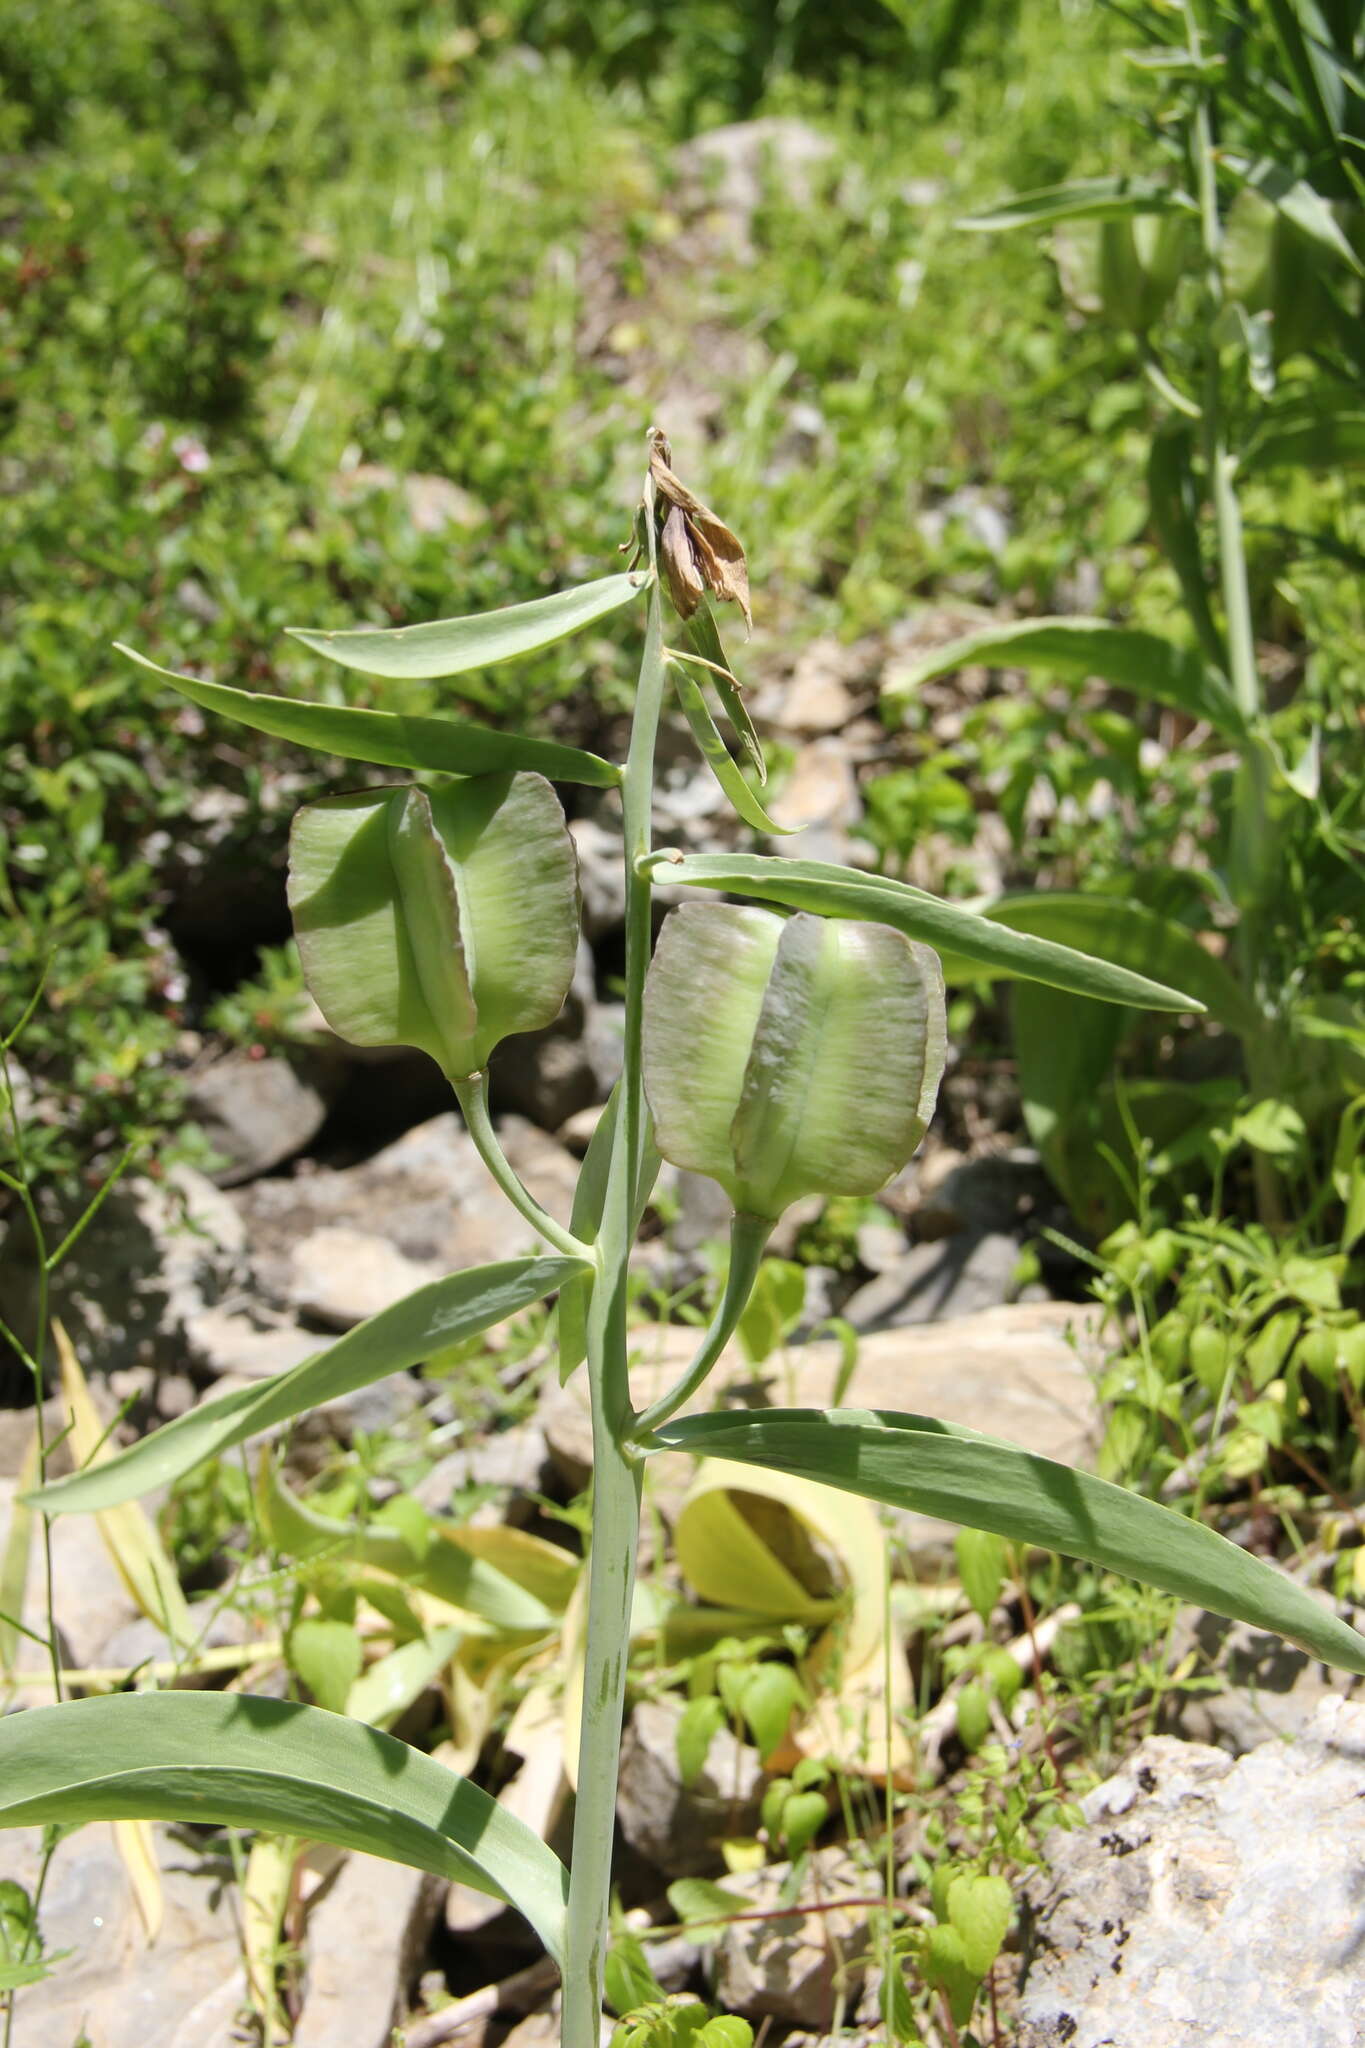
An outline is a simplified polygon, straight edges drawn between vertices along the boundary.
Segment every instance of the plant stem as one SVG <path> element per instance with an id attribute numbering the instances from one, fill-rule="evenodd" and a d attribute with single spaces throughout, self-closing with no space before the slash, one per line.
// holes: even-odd
<path id="1" fill-rule="evenodd" d="M 1215 151 L 1207 90 L 1199 88 L 1193 116 L 1193 144 L 1209 313 L 1203 406 L 1204 448 L 1216 534 L 1231 686 L 1248 729 L 1234 786 L 1229 878 L 1239 915 L 1236 944 L 1241 978 L 1251 998 L 1261 1009 L 1260 900 L 1262 881 L 1274 857 L 1268 805 L 1270 766 L 1264 741 L 1255 729 L 1263 714 L 1240 505 L 1236 488 L 1237 459 L 1228 443 L 1223 413 L 1218 345 L 1213 332 L 1225 302 L 1222 266 L 1223 230 L 1218 201 Z M 1252 1158 L 1258 1209 L 1263 1221 L 1274 1226 L 1285 1220 L 1279 1179 L 1268 1156 L 1256 1150 Z M 1265 1031 L 1246 1039 L 1248 1077 L 1255 1094 L 1272 1093 Z M 1200 62 L 1201 38 L 1194 0 L 1181 0 L 1191 57 Z"/>
<path id="2" fill-rule="evenodd" d="M 561 2027 L 562 2048 L 599 2048 L 620 1742 L 639 1528 L 642 1464 L 628 1445 L 633 1418 L 627 1370 L 627 1287 L 636 1188 L 645 1146 L 646 1114 L 641 1073 L 643 991 L 652 938 L 651 883 L 638 864 L 650 849 L 655 745 L 664 685 L 661 599 L 657 578 L 654 491 L 647 478 L 644 497 L 645 526 L 655 579 L 649 591 L 646 635 L 623 789 L 626 926 L 624 1064 L 602 1218 L 594 1254 L 597 1270 L 588 1311 L 587 1358 L 593 1437 L 593 1509 L 579 1766 L 572 1848 Z"/>
<path id="3" fill-rule="evenodd" d="M 635 1422 L 636 1441 L 669 1419 L 701 1387 L 734 1331 L 748 1301 L 772 1227 L 772 1220 L 742 1213 L 734 1217 L 731 1228 L 730 1263 L 722 1299 L 694 1359 L 674 1387 L 643 1411 Z"/>
<path id="4" fill-rule="evenodd" d="M 480 1073 L 452 1084 L 472 1140 L 491 1176 L 513 1205 L 540 1235 L 566 1256 L 589 1260 L 593 1251 L 547 1213 L 524 1186 L 504 1154 L 489 1113 L 487 1074 Z"/>

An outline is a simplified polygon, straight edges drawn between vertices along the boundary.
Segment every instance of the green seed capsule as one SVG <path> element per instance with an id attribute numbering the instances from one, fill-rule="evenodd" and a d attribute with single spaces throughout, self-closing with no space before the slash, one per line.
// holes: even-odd
<path id="1" fill-rule="evenodd" d="M 646 983 L 644 1027 L 644 1078 L 659 1150 L 671 1163 L 718 1179 L 740 1212 L 773 1219 L 804 1194 L 868 1195 L 879 1189 L 912 1157 L 932 1113 L 946 1052 L 942 974 L 936 954 L 885 926 L 727 905 L 686 905 L 667 918 Z"/>
<path id="2" fill-rule="evenodd" d="M 289 895 L 306 983 L 337 1036 L 360 1046 L 409 1045 L 430 1053 L 453 1081 L 480 1072 L 502 1037 L 548 1026 L 561 1008 L 573 974 L 580 925 L 576 855 L 558 800 L 548 782 L 534 773 L 461 778 L 432 788 L 385 788 L 326 799 L 299 812 L 291 833 Z"/>

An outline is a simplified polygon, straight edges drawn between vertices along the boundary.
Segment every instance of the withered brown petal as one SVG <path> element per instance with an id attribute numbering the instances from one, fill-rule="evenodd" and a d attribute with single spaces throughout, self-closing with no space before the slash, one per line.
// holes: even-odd
<path id="1" fill-rule="evenodd" d="M 749 579 L 744 549 L 734 533 L 680 481 L 667 462 L 668 444 L 660 434 L 650 439 L 650 472 L 659 495 L 671 508 L 664 527 L 665 537 L 677 511 L 686 516 L 687 531 L 703 581 L 718 599 L 737 601 L 751 630 L 752 622 Z M 682 616 L 690 617 L 695 603 L 686 610 L 679 606 Z"/>
<path id="2" fill-rule="evenodd" d="M 706 587 L 684 514 L 678 506 L 672 506 L 665 519 L 660 542 L 661 561 L 674 607 L 685 621 L 693 616 Z"/>

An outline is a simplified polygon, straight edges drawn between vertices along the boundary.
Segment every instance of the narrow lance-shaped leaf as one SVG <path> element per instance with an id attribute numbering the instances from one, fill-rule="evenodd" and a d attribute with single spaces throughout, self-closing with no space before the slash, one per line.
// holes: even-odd
<path id="1" fill-rule="evenodd" d="M 235 1390 L 170 1421 L 104 1464 L 53 1482 L 28 1497 L 48 1513 L 100 1510 L 172 1481 L 208 1457 L 218 1455 L 256 1434 L 330 1400 L 337 1400 L 394 1372 L 415 1367 L 439 1351 L 496 1324 L 588 1270 L 582 1261 L 555 1257 L 526 1257 L 475 1268 L 430 1284 L 362 1324 L 327 1349 L 262 1385 Z"/>
<path id="2" fill-rule="evenodd" d="M 1152 179 L 1105 176 L 1049 186 L 1013 195 L 987 211 L 960 219 L 955 225 L 968 231 L 992 231 L 1073 219 L 1111 218 L 1172 210 L 1195 211 L 1193 201 L 1183 193 Z"/>
<path id="3" fill-rule="evenodd" d="M 944 954 L 983 964 L 1000 977 L 1033 980 L 1104 1000 L 1167 1012 L 1203 1012 L 1203 1002 L 1133 971 L 1049 940 L 1031 937 L 890 878 L 858 874 L 839 865 L 750 855 L 685 855 L 663 848 L 645 859 L 647 871 L 671 883 L 721 890 L 830 917 L 864 919 L 888 925 Z"/>
<path id="4" fill-rule="evenodd" d="M 1329 1663 L 1365 1676 L 1365 1639 L 1289 1577 L 1202 1525 L 1123 1488 L 955 1425 L 921 1416 L 882 1411 L 794 1409 L 688 1417 L 660 1426 L 647 1448 L 682 1450 L 795 1474 L 892 1506 L 991 1531 L 1014 1541 L 1038 1545 L 1144 1581 L 1209 1610 L 1278 1633 Z"/>
<path id="5" fill-rule="evenodd" d="M 1246 728 L 1226 680 L 1198 652 L 1181 648 L 1158 635 L 1087 618 L 1053 617 L 992 626 L 943 646 L 904 675 L 898 674 L 887 695 L 891 703 L 911 695 L 926 682 L 972 664 L 1043 670 L 1075 680 L 1096 676 L 1145 700 L 1163 704 L 1209 724 L 1233 739 L 1242 736 Z"/>
<path id="6" fill-rule="evenodd" d="M 444 716 L 411 716 L 387 711 L 320 704 L 253 692 L 180 674 L 154 663 L 124 644 L 115 642 L 117 651 L 170 685 L 201 708 L 277 738 L 338 757 L 407 770 L 472 775 L 520 770 L 536 771 L 554 780 L 608 788 L 620 782 L 620 769 L 596 755 L 554 742 L 504 733 Z"/>
<path id="7" fill-rule="evenodd" d="M 562 1957 L 568 1874 L 551 1850 L 480 1788 L 406 1745 L 355 1720 L 314 1708 L 249 1695 L 175 1692 L 103 1696 L 24 1712 L 0 1720 L 0 1827 L 74 1825 L 94 1820 L 140 1819 L 223 1824 L 274 1831 L 378 1855 L 463 1883 L 518 1907 L 556 1960 Z"/>
<path id="8" fill-rule="evenodd" d="M 621 572 L 538 599 L 497 610 L 394 629 L 323 630 L 290 628 L 291 636 L 340 665 L 369 674 L 400 679 L 439 679 L 486 667 L 539 650 L 568 637 L 634 600 L 646 586 L 649 578 Z"/>
<path id="9" fill-rule="evenodd" d="M 686 631 L 696 653 L 713 667 L 712 680 L 725 713 L 761 783 L 767 781 L 767 768 L 759 738 L 743 698 L 741 687 L 734 678 L 709 598 L 703 593 L 691 618 L 686 621 Z"/>
<path id="10" fill-rule="evenodd" d="M 772 819 L 747 783 L 730 753 L 709 709 L 701 686 L 678 659 L 673 658 L 669 665 L 680 706 L 700 752 L 739 817 L 757 831 L 767 836 L 782 836 L 795 829 L 782 826 Z"/>

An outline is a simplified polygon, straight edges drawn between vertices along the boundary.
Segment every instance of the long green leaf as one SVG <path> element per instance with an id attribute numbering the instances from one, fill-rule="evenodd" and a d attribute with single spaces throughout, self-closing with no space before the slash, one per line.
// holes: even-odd
<path id="1" fill-rule="evenodd" d="M 140 1440 L 108 1462 L 54 1482 L 27 1497 L 49 1513 L 100 1510 L 174 1480 L 207 1457 L 220 1454 L 250 1437 L 322 1403 L 341 1398 L 390 1374 L 416 1366 L 440 1350 L 488 1328 L 586 1272 L 583 1261 L 556 1257 L 525 1257 L 476 1268 L 427 1285 L 346 1334 L 337 1343 L 263 1385 L 239 1389 L 187 1412 Z"/>
<path id="2" fill-rule="evenodd" d="M 1308 0 L 1267 0 L 1267 11 L 1293 78 L 1297 99 L 1334 157 L 1340 158 L 1340 133 L 1344 93 L 1329 54 L 1321 45 L 1328 40 L 1320 10 Z M 1313 35 L 1305 32 L 1304 15 L 1311 24 Z"/>
<path id="3" fill-rule="evenodd" d="M 1242 469 L 1249 474 L 1293 466 L 1316 471 L 1329 471 L 1365 463 L 1365 410 L 1358 408 L 1317 412 L 1303 411 L 1277 420 L 1273 417 L 1247 450 L 1242 461 Z"/>
<path id="4" fill-rule="evenodd" d="M 1193 211 L 1193 203 L 1186 195 L 1159 181 L 1138 177 L 1104 176 L 1040 188 L 1013 195 L 985 212 L 959 219 L 956 224 L 961 230 L 990 231 L 1083 218 L 1113 218 L 1178 210 Z"/>
<path id="5" fill-rule="evenodd" d="M 1044 670 L 1078 680 L 1096 675 L 1138 697 L 1176 708 L 1233 738 L 1242 736 L 1245 725 L 1226 680 L 1195 651 L 1180 648 L 1158 635 L 1089 618 L 1052 617 L 990 627 L 941 647 L 896 681 L 887 694 L 893 700 L 912 693 L 926 682 L 971 664 Z"/>
<path id="6" fill-rule="evenodd" d="M 1329 201 L 1287 167 L 1264 157 L 1253 163 L 1229 154 L 1222 159 L 1229 170 L 1240 177 L 1278 210 L 1282 216 L 1319 248 L 1349 269 L 1356 277 L 1365 276 L 1365 268 L 1339 224 Z"/>
<path id="7" fill-rule="evenodd" d="M 1031 980 L 1107 1001 L 1170 1012 L 1201 1012 L 1204 1002 L 1134 971 L 1044 938 L 1034 937 L 888 878 L 866 875 L 832 864 L 735 854 L 686 856 L 666 848 L 650 855 L 644 865 L 662 881 L 721 890 L 818 914 L 882 922 L 932 946 L 942 954 L 985 965 L 998 977 Z"/>
<path id="8" fill-rule="evenodd" d="M 1253 1033 L 1262 1022 L 1259 1012 L 1233 976 L 1189 928 L 1138 903 L 1114 897 L 1059 891 L 1006 896 L 987 906 L 982 914 L 1016 932 L 1046 939 L 1139 972 L 1146 972 L 1196 997 L 1213 1018 L 1241 1034 Z"/>
<path id="9" fill-rule="evenodd" d="M 374 675 L 404 679 L 439 679 L 490 666 L 532 652 L 572 635 L 638 597 L 648 581 L 630 573 L 618 573 L 543 598 L 489 612 L 394 629 L 322 630 L 289 628 L 292 637 L 340 665 Z"/>
<path id="10" fill-rule="evenodd" d="M 1365 1639 L 1289 1578 L 1206 1527 L 1120 1487 L 961 1427 L 921 1416 L 882 1411 L 790 1409 L 687 1417 L 660 1427 L 651 1446 L 722 1458 L 812 1479 L 893 1506 L 994 1532 L 1012 1540 L 1045 1547 L 1144 1581 L 1214 1612 L 1272 1630 L 1334 1665 L 1365 1676 Z"/>
<path id="11" fill-rule="evenodd" d="M 680 661 L 673 658 L 669 666 L 680 705 L 698 748 L 735 811 L 745 823 L 766 836 L 783 835 L 794 829 L 782 826 L 772 819 L 749 786 L 732 757 L 709 709 L 702 688 Z"/>
<path id="12" fill-rule="evenodd" d="M 466 1884 L 518 1907 L 557 1960 L 563 1955 L 567 1874 L 558 1858 L 533 1832 L 472 1783 L 388 1735 L 342 1715 L 262 1697 L 206 1692 L 108 1695 L 26 1711 L 0 1720 L 0 1828 L 135 1819 L 228 1824 L 283 1833 L 386 1857 Z"/>
<path id="13" fill-rule="evenodd" d="M 1198 497 L 1192 469 L 1193 433 L 1188 421 L 1176 419 L 1154 434 L 1148 457 L 1147 475 L 1150 515 L 1162 548 L 1179 578 L 1185 605 L 1208 661 L 1219 671 L 1225 666 L 1226 652 L 1212 612 L 1197 522 Z"/>
<path id="14" fill-rule="evenodd" d="M 204 709 L 228 717 L 255 730 L 346 759 L 406 769 L 468 776 L 522 769 L 537 771 L 552 780 L 609 788 L 620 781 L 620 770 L 594 754 L 553 742 L 506 734 L 444 716 L 408 716 L 384 711 L 305 702 L 209 682 L 167 670 L 120 642 L 117 650 Z"/>
<path id="15" fill-rule="evenodd" d="M 704 592 L 686 629 L 695 651 L 705 661 L 713 665 L 712 681 L 727 717 L 757 774 L 761 784 L 767 780 L 767 768 L 759 738 L 728 660 L 709 598 Z"/>

